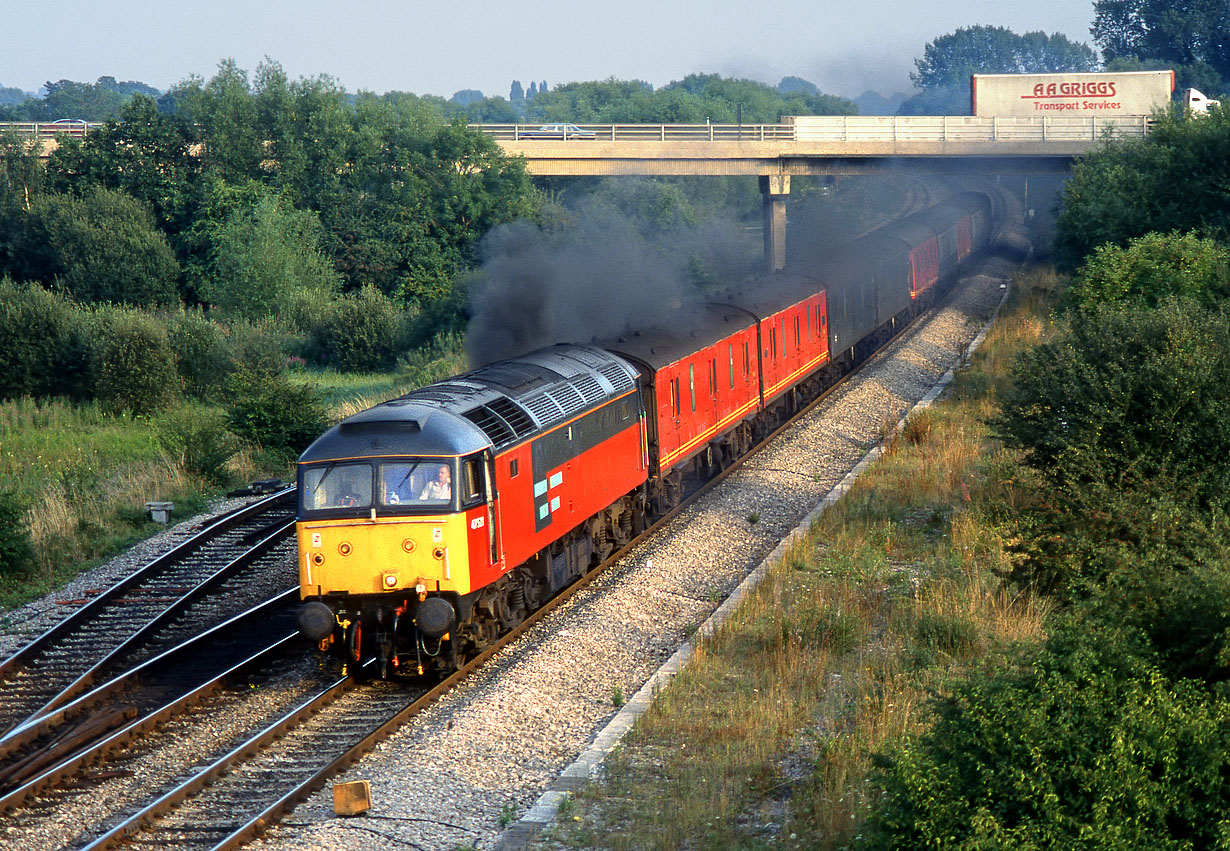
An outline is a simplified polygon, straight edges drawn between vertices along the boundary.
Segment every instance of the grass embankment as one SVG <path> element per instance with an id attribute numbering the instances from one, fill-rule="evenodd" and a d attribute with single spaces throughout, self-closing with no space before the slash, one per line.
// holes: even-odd
<path id="1" fill-rule="evenodd" d="M 1019 281 L 1011 305 L 939 404 L 913 418 L 887 453 L 784 559 L 718 633 L 700 644 L 690 665 L 663 691 L 607 763 L 605 776 L 566 801 L 545 845 L 620 848 L 840 847 L 855 836 L 867 799 L 872 752 L 926 725 L 925 701 L 949 678 L 984 662 L 1015 641 L 1040 639 L 1045 614 L 1037 600 L 1010 593 L 997 578 L 1009 559 L 1001 523 L 1023 494 L 1014 458 L 996 445 L 984 426 L 1014 353 L 1043 336 L 1055 279 L 1050 272 L 1030 272 Z"/>
<path id="2" fill-rule="evenodd" d="M 147 501 L 174 501 L 173 522 L 195 515 L 225 491 L 187 472 L 183 458 L 165 447 L 161 435 L 164 423 L 179 416 L 188 405 L 149 418 L 108 413 L 95 403 L 81 405 L 59 400 L 37 401 L 26 399 L 0 401 L 0 488 L 15 494 L 27 507 L 26 524 L 35 559 L 26 571 L 0 575 L 0 609 L 12 608 L 64 585 L 84 570 L 164 528 L 149 519 L 144 507 Z M 393 373 L 359 374 L 303 370 L 292 375 L 293 380 L 315 385 L 335 421 L 379 402 L 464 369 L 464 355 L 455 344 L 442 352 L 433 348 L 411 356 Z M 246 445 L 226 463 L 231 483 L 294 475 L 290 465 Z"/>

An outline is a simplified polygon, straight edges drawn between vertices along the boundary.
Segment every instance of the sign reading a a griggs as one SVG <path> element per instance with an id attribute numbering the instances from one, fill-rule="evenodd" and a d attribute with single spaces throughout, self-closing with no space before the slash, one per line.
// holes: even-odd
<path id="1" fill-rule="evenodd" d="M 1107 115 L 1148 115 L 1168 105 L 1174 88 L 1174 71 L 1161 71 L 1108 73 L 1035 74 L 1014 75 L 1002 74 L 976 74 L 971 78 L 971 113 L 978 117 L 1060 115 L 1072 116 Z"/>

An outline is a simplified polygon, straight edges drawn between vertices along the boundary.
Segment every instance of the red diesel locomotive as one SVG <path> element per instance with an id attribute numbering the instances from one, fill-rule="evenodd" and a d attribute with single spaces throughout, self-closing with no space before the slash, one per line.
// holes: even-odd
<path id="1" fill-rule="evenodd" d="M 969 192 L 872 233 L 830 254 L 821 268 L 775 274 L 744 290 L 670 315 L 669 330 L 646 331 L 591 345 L 559 345 L 486 366 L 417 390 L 346 419 L 312 444 L 299 459 L 298 547 L 302 633 L 348 662 L 377 662 L 383 674 L 409 664 L 414 672 L 455 668 L 681 501 L 689 479 L 704 479 L 735 459 L 884 342 L 955 276 L 962 262 L 991 240 L 992 208 L 987 195 Z"/>

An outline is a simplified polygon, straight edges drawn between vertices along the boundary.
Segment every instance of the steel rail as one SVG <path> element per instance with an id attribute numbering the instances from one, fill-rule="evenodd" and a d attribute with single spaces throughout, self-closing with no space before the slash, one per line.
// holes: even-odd
<path id="1" fill-rule="evenodd" d="M 193 590 L 199 585 L 222 580 L 208 563 L 213 551 L 233 565 L 238 561 L 232 553 L 253 550 L 252 536 L 270 539 L 268 522 L 255 529 L 248 528 L 265 513 L 284 511 L 293 500 L 294 488 L 288 488 L 213 520 L 198 533 L 115 584 L 12 654 L 0 666 L 0 684 L 10 685 L 0 696 L 0 730 L 9 731 L 35 715 L 48 711 L 85 688 L 97 677 L 103 666 L 116 662 L 119 647 L 133 648 L 137 636 L 149 637 L 151 619 L 166 625 L 169 611 L 179 611 L 200 596 Z M 177 580 L 181 573 L 187 587 L 157 589 L 158 584 Z M 142 595 L 142 589 L 165 590 L 165 601 Z M 135 605 L 147 604 L 144 610 L 125 605 L 127 594 L 137 598 Z M 284 530 L 294 519 L 283 519 L 277 522 Z M 207 573 L 203 581 L 198 574 Z"/>
<path id="2" fill-rule="evenodd" d="M 44 745 L 33 755 L 40 758 L 27 767 L 0 766 L 0 783 L 17 781 L 20 785 L 0 795 L 0 813 L 7 812 L 72 777 L 83 768 L 124 750 L 137 737 L 145 736 L 218 690 L 229 679 L 245 669 L 279 657 L 301 642 L 297 627 L 276 633 L 255 651 L 248 650 L 238 661 L 223 662 L 224 668 L 170 700 L 143 712 L 132 707 L 136 714 L 119 719 L 117 730 L 97 725 L 90 737 L 77 743 L 71 736 L 63 754 L 56 754 L 56 741 L 64 737 L 55 730 L 68 724 L 71 733 L 73 726 L 73 718 L 100 706 L 113 706 L 133 690 L 156 689 L 153 684 L 162 680 L 165 671 L 181 671 L 189 664 L 199 664 L 205 649 L 225 640 L 227 632 L 251 636 L 254 624 L 266 624 L 280 613 L 291 610 L 297 601 L 297 589 L 289 589 L 121 674 L 72 702 L 9 733 L 0 743 L 4 760 L 52 736 L 57 737 Z"/>
<path id="3" fill-rule="evenodd" d="M 279 501 L 289 498 L 295 491 L 293 486 L 214 519 L 197 533 L 171 550 L 161 555 L 103 592 L 0 662 L 0 680 L 10 677 L 15 669 L 25 664 L 44 647 L 71 631 L 82 622 L 92 617 L 108 603 L 144 580 L 156 575 L 185 556 L 195 552 L 233 527 L 254 516 L 269 510 Z"/>
<path id="4" fill-rule="evenodd" d="M 265 556 L 294 531 L 295 519 L 273 525 L 277 528 L 250 548 L 217 570 L 169 606 L 160 614 L 132 633 L 45 705 L 33 713 L 26 721 L 34 720 L 60 707 L 94 683 L 101 672 L 139 644 L 178 617 L 189 607 L 210 593 L 219 585 Z M 288 590 L 297 590 L 297 586 L 293 586 Z"/>

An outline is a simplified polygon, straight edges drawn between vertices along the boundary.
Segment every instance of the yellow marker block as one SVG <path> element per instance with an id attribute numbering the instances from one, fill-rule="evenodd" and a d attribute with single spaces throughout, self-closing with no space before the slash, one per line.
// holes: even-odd
<path id="1" fill-rule="evenodd" d="M 354 816 L 363 814 L 371 808 L 370 781 L 366 780 L 359 781 L 335 783 L 333 787 L 333 795 L 334 811 L 336 816 Z"/>

